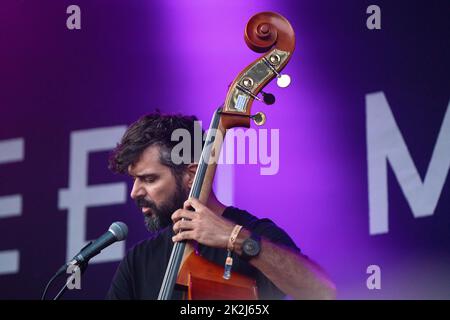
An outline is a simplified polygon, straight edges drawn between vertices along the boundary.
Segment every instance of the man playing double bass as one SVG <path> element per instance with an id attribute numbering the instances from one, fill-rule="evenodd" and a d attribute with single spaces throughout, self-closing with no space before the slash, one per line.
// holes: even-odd
<path id="1" fill-rule="evenodd" d="M 236 235 L 232 245 L 233 255 L 232 273 L 236 272 L 256 278 L 259 299 L 282 299 L 289 296 L 295 299 L 335 299 L 335 287 L 319 266 L 301 253 L 290 237 L 270 219 L 259 219 L 245 211 L 231 206 L 224 206 L 211 191 L 206 205 L 193 198 L 187 199 L 194 179 L 197 167 L 196 159 L 191 155 L 192 163 L 175 165 L 171 158 L 172 148 L 178 143 L 171 140 L 172 132 L 177 129 L 187 129 L 194 138 L 195 117 L 154 113 L 142 117 L 128 128 L 110 159 L 110 168 L 115 172 L 127 174 L 134 180 L 131 196 L 141 210 L 147 227 L 152 235 L 132 248 L 121 262 L 114 277 L 107 295 L 107 299 L 157 299 L 174 242 L 191 240 L 199 244 L 197 248 L 202 257 L 223 267 L 226 261 L 232 232 Z M 172 299 L 181 299 L 181 292 L 175 289 Z"/>

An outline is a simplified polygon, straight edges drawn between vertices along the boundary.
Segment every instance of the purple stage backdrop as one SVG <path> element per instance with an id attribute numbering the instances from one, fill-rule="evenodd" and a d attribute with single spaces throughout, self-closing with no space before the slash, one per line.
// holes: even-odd
<path id="1" fill-rule="evenodd" d="M 340 299 L 450 298 L 450 185 L 448 175 L 450 164 L 450 8 L 449 1 L 302 1 L 110 0 L 3 0 L 0 9 L 0 299 L 38 299 L 50 276 L 86 243 L 102 234 L 113 221 L 123 221 L 130 227 L 127 242 L 114 245 L 93 260 L 83 277 L 81 290 L 68 290 L 65 299 L 103 299 L 118 263 L 128 249 L 148 236 L 141 213 L 130 199 L 131 179 L 108 172 L 106 159 L 127 126 L 143 114 L 156 110 L 198 115 L 207 129 L 214 108 L 223 103 L 228 85 L 243 68 L 259 56 L 245 45 L 243 37 L 244 26 L 251 16 L 260 11 L 274 11 L 286 16 L 296 32 L 296 50 L 285 71 L 293 79 L 290 87 L 282 90 L 272 83 L 265 90 L 274 93 L 278 101 L 272 106 L 254 102 L 253 111 L 263 111 L 267 114 L 266 132 L 253 142 L 259 151 L 256 163 L 220 165 L 215 189 L 224 202 L 247 210 L 257 216 L 271 218 L 289 233 L 303 252 L 323 266 L 335 281 Z M 261 174 L 269 165 L 261 153 L 264 136 L 269 140 L 272 170 L 267 174 Z M 61 283 L 57 283 L 48 296 L 53 296 Z"/>

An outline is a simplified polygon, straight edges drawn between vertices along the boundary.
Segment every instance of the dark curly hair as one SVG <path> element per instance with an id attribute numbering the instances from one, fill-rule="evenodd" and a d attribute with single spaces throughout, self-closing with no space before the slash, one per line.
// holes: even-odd
<path id="1" fill-rule="evenodd" d="M 191 146 L 194 146 L 194 129 L 196 125 L 197 117 L 193 116 L 186 116 L 178 114 L 173 115 L 163 114 L 158 111 L 157 112 L 145 115 L 140 118 L 127 129 L 120 142 L 113 151 L 109 159 L 109 169 L 116 173 L 127 173 L 129 165 L 132 165 L 136 163 L 144 150 L 149 146 L 156 145 L 160 147 L 160 160 L 162 164 L 170 168 L 173 174 L 179 176 L 188 165 L 184 163 L 178 165 L 173 163 L 171 159 L 171 152 L 173 148 L 180 141 L 172 141 L 171 137 L 174 130 L 182 128 L 189 131 L 191 138 Z M 191 147 L 191 162 L 195 162 L 199 160 L 194 158 L 194 151 Z"/>

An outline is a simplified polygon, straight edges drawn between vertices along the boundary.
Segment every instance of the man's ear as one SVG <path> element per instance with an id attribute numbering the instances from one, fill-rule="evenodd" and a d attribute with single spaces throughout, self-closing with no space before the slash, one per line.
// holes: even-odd
<path id="1" fill-rule="evenodd" d="M 191 188 L 194 180 L 195 175 L 197 170 L 198 164 L 196 163 L 192 163 L 188 165 L 186 170 L 187 178 L 187 183 L 189 188 Z"/>

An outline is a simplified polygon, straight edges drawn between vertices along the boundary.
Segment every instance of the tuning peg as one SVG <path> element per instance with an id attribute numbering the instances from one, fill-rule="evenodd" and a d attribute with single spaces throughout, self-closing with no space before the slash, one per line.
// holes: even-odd
<path id="1" fill-rule="evenodd" d="M 263 96 L 263 100 L 265 104 L 270 105 L 274 104 L 275 102 L 275 96 L 273 94 L 269 93 L 268 93 L 261 91 L 261 93 Z"/>
<path id="2" fill-rule="evenodd" d="M 289 86 L 290 85 L 291 79 L 289 75 L 285 74 L 278 74 L 277 79 L 277 85 L 281 88 L 285 88 Z"/>
<path id="3" fill-rule="evenodd" d="M 275 69 L 274 65 L 278 65 L 280 62 L 280 57 L 277 55 L 271 55 L 269 59 L 265 57 L 262 59 L 265 64 L 269 67 L 276 76 L 277 78 L 277 85 L 281 88 L 285 88 L 289 86 L 291 81 L 291 79 L 289 75 L 285 74 L 281 74 Z"/>
<path id="4" fill-rule="evenodd" d="M 264 124 L 265 124 L 266 120 L 266 115 L 262 112 L 258 112 L 254 115 L 250 116 L 253 120 L 256 125 L 260 126 Z"/>

